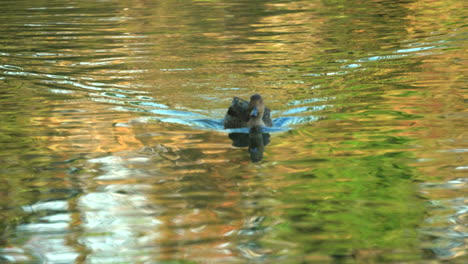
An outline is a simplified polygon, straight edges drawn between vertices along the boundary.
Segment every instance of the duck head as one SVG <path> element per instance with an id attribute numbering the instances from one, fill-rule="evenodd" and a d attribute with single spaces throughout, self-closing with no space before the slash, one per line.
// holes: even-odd
<path id="1" fill-rule="evenodd" d="M 247 111 L 248 115 L 248 120 L 247 124 L 249 127 L 258 126 L 264 126 L 263 119 L 262 121 L 265 110 L 265 108 L 262 97 L 258 94 L 256 94 L 251 96 L 249 104 Z"/>

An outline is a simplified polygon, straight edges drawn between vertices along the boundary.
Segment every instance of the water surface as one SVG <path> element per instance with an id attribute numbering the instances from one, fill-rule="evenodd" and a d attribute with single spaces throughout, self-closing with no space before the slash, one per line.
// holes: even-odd
<path id="1" fill-rule="evenodd" d="M 463 263 L 467 262 L 467 189 L 466 32 L 464 1 L 126 1 L 21 1 L 1 1 L 0 31 L 0 260 L 9 263 Z M 253 162 L 245 141 L 232 141 L 232 132 L 248 137 L 248 129 L 224 131 L 222 119 L 234 95 L 245 99 L 259 92 L 272 112 L 275 126 L 264 130 L 261 161 Z"/>

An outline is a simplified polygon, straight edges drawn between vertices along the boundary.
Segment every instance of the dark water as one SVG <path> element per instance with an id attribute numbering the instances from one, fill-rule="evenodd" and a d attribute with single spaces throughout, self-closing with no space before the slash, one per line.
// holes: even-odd
<path id="1" fill-rule="evenodd" d="M 467 161 L 466 1 L 194 1 L 95 0 L 65 1 L 0 1 L 0 253 L 0 262 L 14 263 L 466 263 L 468 238 Z M 269 144 L 260 149 L 262 161 L 252 162 L 246 143 L 234 146 L 228 132 L 240 133 L 249 140 L 247 130 L 225 131 L 221 121 L 234 95 L 246 99 L 254 93 L 261 93 L 274 118 L 274 126 L 257 139 Z"/>

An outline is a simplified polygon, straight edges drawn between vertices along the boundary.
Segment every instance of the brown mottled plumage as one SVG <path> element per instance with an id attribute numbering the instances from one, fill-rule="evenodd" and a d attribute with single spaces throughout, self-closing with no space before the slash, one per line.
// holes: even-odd
<path id="1" fill-rule="evenodd" d="M 270 115 L 270 109 L 264 106 L 263 100 L 261 96 L 257 94 L 250 97 L 250 103 L 235 96 L 225 116 L 224 121 L 224 128 L 240 128 L 244 127 L 267 126 L 272 127 L 272 121 Z"/>

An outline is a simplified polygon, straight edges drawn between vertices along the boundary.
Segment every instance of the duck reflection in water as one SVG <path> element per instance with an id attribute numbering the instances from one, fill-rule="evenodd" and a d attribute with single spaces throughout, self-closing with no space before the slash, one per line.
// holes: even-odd
<path id="1" fill-rule="evenodd" d="M 228 137 L 232 140 L 235 147 L 248 147 L 250 157 L 253 162 L 259 162 L 263 157 L 264 147 L 270 142 L 270 135 L 267 133 L 263 133 L 262 127 L 266 126 L 271 127 L 272 125 L 272 121 L 270 115 L 270 109 L 264 106 L 262 97 L 257 94 L 251 96 L 250 101 L 248 102 L 235 96 L 224 118 L 224 129 L 239 128 L 249 128 L 249 133 L 230 133 Z"/>

